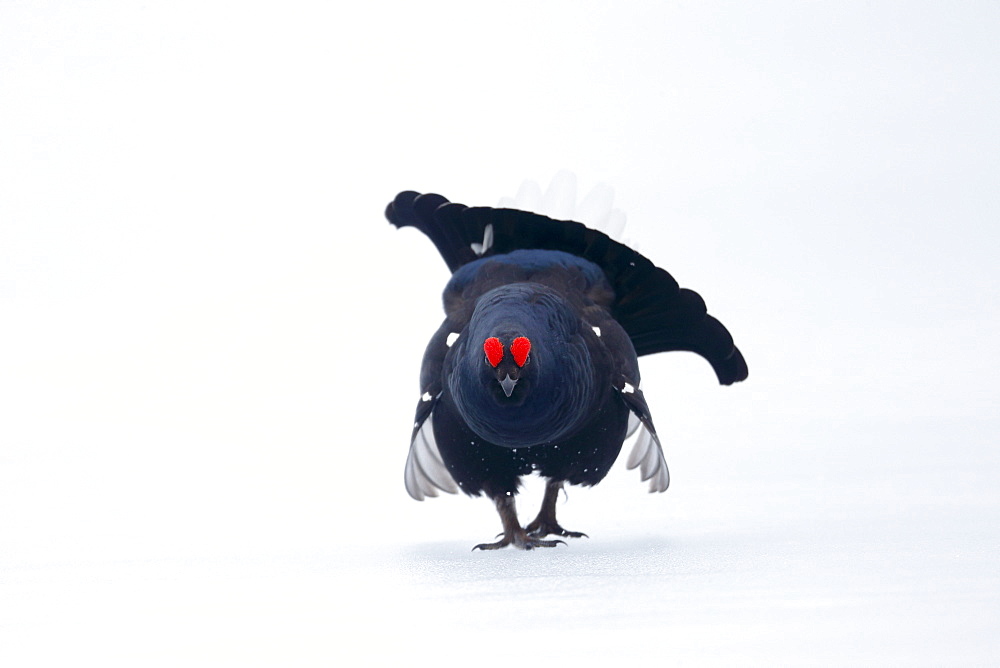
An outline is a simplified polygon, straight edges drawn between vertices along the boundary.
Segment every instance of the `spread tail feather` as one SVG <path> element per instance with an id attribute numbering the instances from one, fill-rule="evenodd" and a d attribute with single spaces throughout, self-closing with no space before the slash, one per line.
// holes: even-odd
<path id="1" fill-rule="evenodd" d="M 670 274 L 633 249 L 577 222 L 557 220 L 522 210 L 467 206 L 452 202 L 439 195 L 404 191 L 387 206 L 386 217 L 396 227 L 415 226 L 432 240 L 451 271 L 479 258 L 524 249 L 558 250 L 582 257 L 602 268 L 617 296 L 611 313 L 628 334 L 638 355 L 679 350 L 694 352 L 705 358 L 712 366 L 720 383 L 728 385 L 748 377 L 747 364 L 724 325 L 708 314 L 703 300 L 695 291 L 681 288 Z"/>

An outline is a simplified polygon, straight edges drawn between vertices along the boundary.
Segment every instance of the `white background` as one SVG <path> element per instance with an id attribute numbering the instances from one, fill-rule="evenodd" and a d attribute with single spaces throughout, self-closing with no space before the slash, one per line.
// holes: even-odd
<path id="1" fill-rule="evenodd" d="M 447 665 L 633 659 L 682 664 L 985 664 L 1000 661 L 1000 451 L 997 447 L 998 215 L 1000 211 L 1000 5 L 989 2 L 674 3 L 376 3 L 339 10 L 331 4 L 0 2 L 0 664 L 69 665 L 83 658 L 104 665 L 328 665 L 358 657 Z M 674 477 L 668 493 L 652 496 L 622 464 L 596 489 L 571 489 L 559 513 L 564 525 L 592 536 L 549 551 L 470 552 L 500 528 L 486 499 L 409 500 L 401 484 L 423 346 L 439 322 L 445 266 L 425 237 L 389 227 L 382 209 L 399 190 L 435 191 L 469 205 L 493 205 L 529 178 L 545 183 L 562 167 L 578 173 L 582 193 L 598 182 L 611 183 L 641 250 L 704 298 L 735 336 L 752 369 L 746 384 L 720 388 L 706 362 L 680 352 L 643 359 L 644 384 Z M 539 500 L 536 480 L 521 501 L 525 517 Z"/>

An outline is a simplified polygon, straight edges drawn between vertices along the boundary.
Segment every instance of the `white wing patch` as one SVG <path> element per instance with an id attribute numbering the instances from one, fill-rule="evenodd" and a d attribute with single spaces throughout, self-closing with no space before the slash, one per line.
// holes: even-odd
<path id="1" fill-rule="evenodd" d="M 443 462 L 433 435 L 433 413 L 430 414 L 412 440 L 406 464 L 404 477 L 406 489 L 412 498 L 421 501 L 425 498 L 438 496 L 438 490 L 453 494 L 458 492 L 458 488 Z"/>
<path id="2" fill-rule="evenodd" d="M 638 416 L 631 412 L 629 414 L 626 437 L 626 440 L 632 437 L 641 424 L 641 422 L 638 417 Z"/>
<path id="3" fill-rule="evenodd" d="M 484 235 L 482 243 L 471 243 L 471 248 L 475 254 L 481 256 L 492 247 L 494 236 L 493 224 L 487 224 L 484 230 Z"/>
<path id="4" fill-rule="evenodd" d="M 625 466 L 630 470 L 639 467 L 642 481 L 650 481 L 649 488 L 650 493 L 666 491 L 670 481 L 668 468 L 658 436 L 642 422 L 637 414 L 630 411 L 627 428 L 626 440 L 638 433 Z M 630 384 L 625 382 L 622 393 L 634 392 L 635 388 Z"/>
<path id="5" fill-rule="evenodd" d="M 665 491 L 669 485 L 669 470 L 658 437 L 635 418 L 638 431 L 638 436 L 627 461 L 626 465 L 629 470 L 639 467 L 642 481 L 650 481 L 649 488 L 650 493 Z M 631 422 L 633 415 L 630 419 L 629 429 L 633 429 Z"/>

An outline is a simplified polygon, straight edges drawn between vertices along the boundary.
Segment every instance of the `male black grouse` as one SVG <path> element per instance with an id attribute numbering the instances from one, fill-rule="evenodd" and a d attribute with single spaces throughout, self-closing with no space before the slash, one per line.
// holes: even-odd
<path id="1" fill-rule="evenodd" d="M 422 363 L 419 400 L 405 472 L 406 489 L 417 501 L 441 491 L 485 494 L 494 501 L 504 528 L 499 541 L 475 546 L 480 549 L 552 547 L 561 542 L 544 536 L 580 537 L 585 534 L 565 530 L 556 520 L 555 501 L 564 484 L 593 485 L 604 479 L 629 433 L 641 429 L 627 466 L 640 468 L 652 491 L 663 492 L 669 484 L 668 470 L 640 384 L 637 356 L 664 351 L 693 351 L 711 363 L 720 382 L 727 385 L 746 379 L 749 368 L 726 328 L 708 313 L 698 293 L 680 287 L 668 273 L 637 252 L 584 225 L 514 209 L 463 206 L 436 194 L 400 193 L 387 208 L 386 216 L 395 227 L 415 226 L 432 240 L 453 274 L 443 293 L 445 320 L 429 342 Z M 521 478 L 534 472 L 548 480 L 538 517 L 522 528 L 514 505 Z"/>

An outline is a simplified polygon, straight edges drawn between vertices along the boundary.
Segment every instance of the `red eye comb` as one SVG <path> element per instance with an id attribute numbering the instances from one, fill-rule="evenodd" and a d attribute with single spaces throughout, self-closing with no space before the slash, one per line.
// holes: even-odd
<path id="1" fill-rule="evenodd" d="M 493 367 L 497 367 L 503 357 L 503 346 L 497 337 L 490 337 L 485 340 L 484 345 L 484 350 L 487 360 Z"/>
<path id="2" fill-rule="evenodd" d="M 523 367 L 527 360 L 529 352 L 530 352 L 531 344 L 528 338 L 522 336 L 517 338 L 511 343 L 510 350 L 515 362 L 519 367 Z"/>

